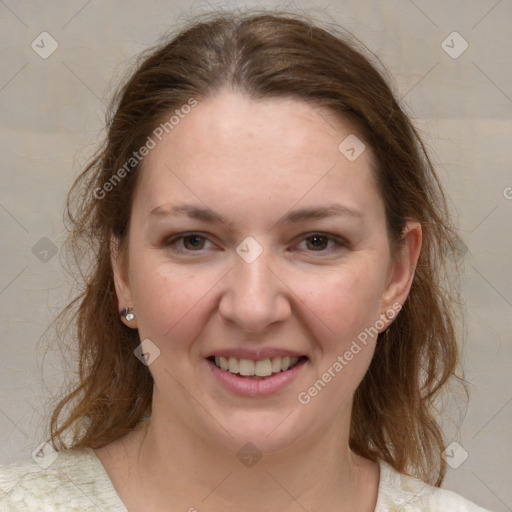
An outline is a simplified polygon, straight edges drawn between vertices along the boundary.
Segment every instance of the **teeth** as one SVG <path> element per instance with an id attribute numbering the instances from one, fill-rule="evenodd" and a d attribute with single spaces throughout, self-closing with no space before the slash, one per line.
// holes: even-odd
<path id="1" fill-rule="evenodd" d="M 281 359 L 280 357 L 276 357 L 271 360 L 271 368 L 273 373 L 277 373 L 277 372 L 281 371 Z"/>
<path id="2" fill-rule="evenodd" d="M 266 359 L 264 360 L 260 360 L 255 363 L 255 375 L 265 377 L 263 376 L 268 376 L 272 374 L 272 368 L 271 361 L 270 359 Z"/>
<path id="3" fill-rule="evenodd" d="M 285 356 L 286 357 L 277 357 L 270 359 L 271 358 L 255 361 L 247 359 L 239 359 L 232 357 L 228 359 L 224 357 L 215 357 L 215 362 L 216 366 L 233 374 L 239 374 L 243 376 L 253 376 L 266 377 L 279 372 L 284 371 L 294 366 L 300 358 L 294 357 Z"/>
<path id="4" fill-rule="evenodd" d="M 234 358 L 235 357 L 230 357 L 229 360 L 229 369 L 228 367 L 229 372 L 234 373 L 238 373 L 239 371 L 239 363 L 238 359 Z"/>
<path id="5" fill-rule="evenodd" d="M 240 359 L 239 362 L 239 373 L 242 375 L 246 376 L 250 376 L 255 375 L 255 365 L 254 361 L 245 359 Z"/>

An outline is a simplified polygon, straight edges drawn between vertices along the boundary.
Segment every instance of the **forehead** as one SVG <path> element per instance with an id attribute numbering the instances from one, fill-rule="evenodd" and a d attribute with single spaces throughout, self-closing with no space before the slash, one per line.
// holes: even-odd
<path id="1" fill-rule="evenodd" d="M 342 121 L 328 109 L 294 98 L 251 99 L 239 92 L 223 90 L 212 97 L 202 100 L 167 133 L 144 160 L 136 202 L 143 202 L 146 210 L 177 200 L 184 194 L 197 200 L 214 201 L 219 206 L 229 197 L 234 203 L 238 197 L 249 208 L 251 198 L 262 201 L 278 200 L 290 209 L 295 201 L 324 201 L 335 195 L 345 200 L 347 207 L 364 208 L 376 203 L 378 197 L 372 168 L 373 160 L 370 148 L 365 146 L 350 123 Z M 347 139 L 357 152 L 364 150 L 357 158 L 350 160 L 345 152 Z"/>
<path id="2" fill-rule="evenodd" d="M 261 159 L 268 159 L 282 154 L 284 158 L 290 158 L 293 154 L 317 156 L 327 149 L 327 155 L 339 157 L 339 144 L 347 137 L 356 135 L 355 127 L 347 121 L 343 121 L 328 108 L 296 98 L 287 97 L 259 99 L 255 100 L 240 92 L 227 89 L 222 89 L 213 96 L 199 101 L 198 105 L 180 119 L 173 115 L 175 126 L 164 137 L 164 144 L 160 144 L 160 151 L 152 152 L 159 154 L 166 141 L 179 145 L 180 153 L 185 156 L 198 158 L 202 156 L 207 157 L 213 154 L 227 158 L 245 153 L 257 154 L 260 147 L 280 149 L 278 153 L 258 152 Z M 208 155 L 196 153 L 197 146 L 209 150 Z"/>

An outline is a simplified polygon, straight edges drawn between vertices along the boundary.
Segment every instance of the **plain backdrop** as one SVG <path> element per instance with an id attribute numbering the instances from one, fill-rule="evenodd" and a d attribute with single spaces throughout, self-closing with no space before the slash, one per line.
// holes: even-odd
<path id="1" fill-rule="evenodd" d="M 449 467 L 444 486 L 494 511 L 512 511 L 512 367 L 512 271 L 511 262 L 512 180 L 512 1 L 508 0 L 383 0 L 259 2 L 111 1 L 88 0 L 56 1 L 1 0 L 0 5 L 0 236 L 0 320 L 2 356 L 0 360 L 0 464 L 30 459 L 31 453 L 45 438 L 50 405 L 61 391 L 73 359 L 70 354 L 64 362 L 54 350 L 43 360 L 39 339 L 51 320 L 69 297 L 71 280 L 62 267 L 63 214 L 66 191 L 102 137 L 106 101 L 138 52 L 154 44 L 160 36 L 203 10 L 243 7 L 277 7 L 309 13 L 323 21 L 339 23 L 376 53 L 392 77 L 394 89 L 421 132 L 447 191 L 465 245 L 459 249 L 464 268 L 463 288 L 468 320 L 467 337 L 462 340 L 463 356 L 470 394 L 468 412 L 462 411 L 460 430 L 445 424 L 446 437 L 459 460 L 468 455 L 458 467 Z M 457 397 L 448 405 L 457 419 Z"/>

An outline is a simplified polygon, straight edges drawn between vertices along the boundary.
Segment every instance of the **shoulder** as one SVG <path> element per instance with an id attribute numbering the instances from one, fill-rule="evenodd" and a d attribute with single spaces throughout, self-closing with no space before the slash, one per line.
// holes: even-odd
<path id="1" fill-rule="evenodd" d="M 376 512 L 393 512 L 397 511 L 404 512 L 490 512 L 476 504 L 451 491 L 432 486 L 415 477 L 398 472 L 383 460 L 379 459 L 381 474 Z"/>
<path id="2" fill-rule="evenodd" d="M 88 449 L 74 449 L 50 453 L 35 461 L 17 463 L 0 467 L 0 508 L 2 512 L 35 511 L 65 511 L 112 510 L 126 511 L 116 494 L 112 485 L 100 463 L 92 450 Z"/>

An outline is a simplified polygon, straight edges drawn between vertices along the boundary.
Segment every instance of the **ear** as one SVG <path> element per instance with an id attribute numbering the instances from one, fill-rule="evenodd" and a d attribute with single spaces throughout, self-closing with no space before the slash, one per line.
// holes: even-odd
<path id="1" fill-rule="evenodd" d="M 386 329 L 399 311 L 406 300 L 413 282 L 417 263 L 420 255 L 422 243 L 422 232 L 421 223 L 414 221 L 409 221 L 406 224 L 403 234 L 403 239 L 394 260 L 391 264 L 388 274 L 386 287 L 381 299 L 380 306 L 380 318 L 387 324 L 380 332 Z"/>
<path id="2" fill-rule="evenodd" d="M 128 307 L 133 307 L 132 295 L 127 274 L 127 260 L 120 248 L 119 239 L 112 234 L 110 241 L 110 256 L 113 273 L 116 294 L 120 311 Z M 136 317 L 128 323 L 123 316 L 120 316 L 120 320 L 126 325 L 131 328 L 137 328 L 137 321 Z"/>

